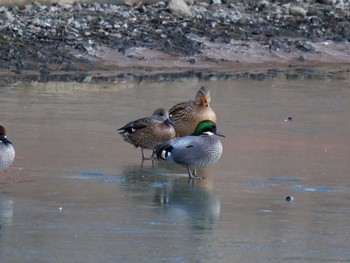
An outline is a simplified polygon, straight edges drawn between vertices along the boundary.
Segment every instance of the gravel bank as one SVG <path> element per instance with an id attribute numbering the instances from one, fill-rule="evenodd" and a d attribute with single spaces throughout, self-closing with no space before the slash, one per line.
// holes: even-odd
<path id="1" fill-rule="evenodd" d="M 145 78 L 156 75 L 165 77 L 194 75 L 203 77 L 241 75 L 254 72 L 258 74 L 270 74 L 284 68 L 311 68 L 320 67 L 350 69 L 350 1 L 334 0 L 285 1 L 258 1 L 212 0 L 208 2 L 184 2 L 180 0 L 172 0 L 168 2 L 129 2 L 120 5 L 95 3 L 87 4 L 43 4 L 37 3 L 20 6 L 0 6 L 0 76 L 2 82 L 17 80 L 26 81 L 37 80 L 88 81 L 94 79 L 102 79 Z"/>

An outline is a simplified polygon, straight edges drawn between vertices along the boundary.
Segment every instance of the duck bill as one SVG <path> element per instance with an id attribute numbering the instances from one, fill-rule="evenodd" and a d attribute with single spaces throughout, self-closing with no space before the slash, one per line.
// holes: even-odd
<path id="1" fill-rule="evenodd" d="M 225 135 L 218 131 L 217 130 L 214 134 L 221 137 L 225 137 Z"/>
<path id="2" fill-rule="evenodd" d="M 201 105 L 207 107 L 209 107 L 209 100 L 208 96 L 203 96 L 201 99 Z"/>
<path id="3" fill-rule="evenodd" d="M 171 125 L 173 126 L 174 124 L 172 120 L 168 118 L 165 120 L 165 122 L 166 124 Z"/>

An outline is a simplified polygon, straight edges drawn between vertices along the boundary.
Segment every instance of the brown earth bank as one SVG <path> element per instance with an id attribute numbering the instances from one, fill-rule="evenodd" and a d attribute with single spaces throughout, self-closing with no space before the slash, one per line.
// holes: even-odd
<path id="1" fill-rule="evenodd" d="M 117 3 L 70 3 L 38 3 L 0 6 L 0 84 L 22 81 L 98 81 L 141 80 L 145 79 L 166 80 L 182 77 L 193 77 L 213 79 L 247 77 L 260 80 L 284 74 L 288 77 L 306 76 L 320 78 L 339 77 L 348 79 L 350 64 L 350 2 L 339 0 L 280 1 L 224 0 L 211 0 L 198 2 L 178 0 L 172 0 L 165 2 L 127 0 Z"/>

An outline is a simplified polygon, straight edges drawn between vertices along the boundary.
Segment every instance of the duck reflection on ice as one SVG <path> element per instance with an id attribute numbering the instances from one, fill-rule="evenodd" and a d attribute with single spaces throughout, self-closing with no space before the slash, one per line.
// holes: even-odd
<path id="1" fill-rule="evenodd" d="M 144 206 L 146 202 L 150 202 L 150 204 L 163 207 L 166 217 L 177 222 L 186 221 L 191 219 L 195 226 L 200 226 L 204 227 L 205 225 L 215 223 L 220 214 L 220 201 L 211 194 L 211 179 L 201 181 L 189 180 L 185 177 L 181 177 L 169 176 L 165 170 L 149 168 L 129 167 L 129 169 L 124 170 L 123 175 L 124 179 L 122 184 L 126 190 L 136 192 L 135 198 L 141 200 Z"/>
<path id="2" fill-rule="evenodd" d="M 182 179 L 174 181 L 172 186 L 165 185 L 164 187 L 157 189 L 154 199 L 154 203 L 163 206 L 170 218 L 176 218 L 177 220 L 186 219 L 192 219 L 198 225 L 205 223 L 215 223 L 220 214 L 220 201 L 211 194 L 203 185 L 195 184 L 187 180 Z"/>

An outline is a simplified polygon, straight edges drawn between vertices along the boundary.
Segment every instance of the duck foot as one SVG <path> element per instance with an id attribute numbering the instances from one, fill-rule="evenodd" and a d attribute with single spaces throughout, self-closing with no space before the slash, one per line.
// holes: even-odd
<path id="1" fill-rule="evenodd" d="M 206 178 L 206 176 L 196 176 L 198 175 L 195 176 L 191 175 L 193 176 L 189 176 L 189 180 L 202 180 Z"/>
<path id="2" fill-rule="evenodd" d="M 141 165 L 142 168 L 144 164 L 145 159 L 146 160 L 148 161 L 148 160 L 152 161 L 152 167 L 156 166 L 155 165 L 155 159 L 151 157 L 149 158 L 142 158 Z"/>
<path id="3" fill-rule="evenodd" d="M 192 172 L 191 169 L 187 166 L 188 173 L 189 175 L 189 179 L 191 180 L 193 179 L 198 180 L 202 180 L 206 178 L 206 176 L 197 176 L 196 173 L 196 169 L 192 169 Z"/>

